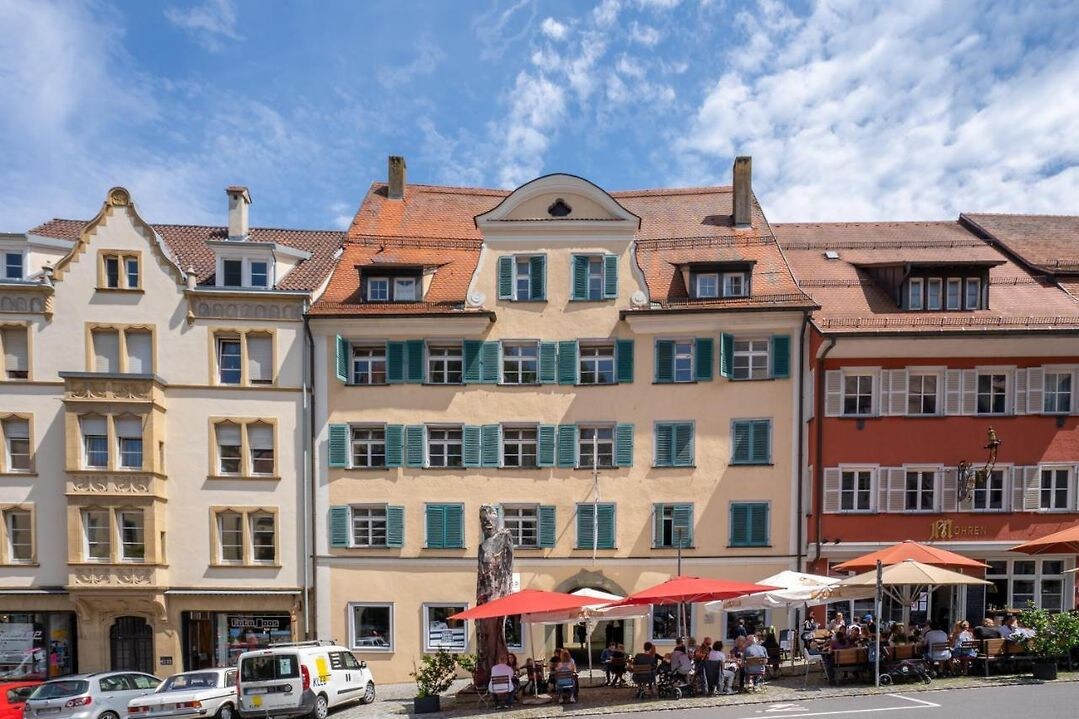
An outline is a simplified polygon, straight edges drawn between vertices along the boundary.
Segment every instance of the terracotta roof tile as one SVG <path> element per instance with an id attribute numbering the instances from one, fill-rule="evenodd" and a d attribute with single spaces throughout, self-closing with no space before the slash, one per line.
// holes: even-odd
<path id="1" fill-rule="evenodd" d="M 981 231 L 1029 264 L 1049 272 L 1079 273 L 1079 216 L 1021 215 L 1001 214 L 963 213 L 959 221 L 969 223 L 977 230 Z"/>

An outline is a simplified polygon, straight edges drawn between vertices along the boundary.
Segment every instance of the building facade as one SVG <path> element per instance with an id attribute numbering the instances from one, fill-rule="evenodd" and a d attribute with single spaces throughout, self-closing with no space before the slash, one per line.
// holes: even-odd
<path id="1" fill-rule="evenodd" d="M 113 668 L 135 669 L 166 675 L 179 670 L 227 664 L 246 647 L 304 635 L 306 496 L 304 406 L 304 310 L 325 282 L 342 233 L 249 229 L 247 221 L 250 196 L 244 188 L 229 188 L 229 227 L 150 225 L 140 217 L 126 189 L 114 187 L 93 221 L 53 220 L 23 235 L 0 238 L 6 274 L 0 282 L 0 340 L 4 365 L 0 386 L 0 510 L 3 514 L 0 565 L 0 630 L 4 637 L 6 674 L 52 676 Z"/>

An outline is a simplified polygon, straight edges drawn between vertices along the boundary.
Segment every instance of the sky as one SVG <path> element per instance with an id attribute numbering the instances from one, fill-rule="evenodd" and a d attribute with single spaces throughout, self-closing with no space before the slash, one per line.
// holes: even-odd
<path id="1" fill-rule="evenodd" d="M 109 186 L 126 186 L 146 220 L 163 223 L 224 224 L 227 184 L 247 185 L 253 197 L 252 225 L 273 227 L 346 228 L 372 181 L 385 180 L 387 154 L 406 156 L 409 182 L 511 188 L 552 171 L 578 174 L 609 190 L 727 184 L 735 155 L 752 155 L 754 188 L 772 222 L 955 218 L 960 211 L 1079 214 L 1079 4 L 1073 0 L 1002 1 L 946 0 L 779 2 L 775 0 L 442 0 L 422 1 L 144 0 L 0 0 L 0 231 L 23 231 L 51 217 L 90 218 L 98 211 Z"/>

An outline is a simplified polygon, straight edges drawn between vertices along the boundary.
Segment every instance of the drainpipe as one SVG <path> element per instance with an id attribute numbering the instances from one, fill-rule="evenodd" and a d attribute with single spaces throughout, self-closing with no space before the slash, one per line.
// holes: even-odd
<path id="1" fill-rule="evenodd" d="M 836 338 L 829 338 L 829 344 L 819 352 L 816 361 L 816 380 L 815 410 L 816 430 L 815 445 L 816 449 L 815 458 L 815 469 L 813 481 L 815 528 L 815 554 L 814 561 L 819 561 L 822 551 L 822 541 L 821 537 L 822 523 L 823 497 L 823 424 L 825 413 L 825 359 L 836 344 Z"/>
<path id="2" fill-rule="evenodd" d="M 313 451 L 314 415 L 312 390 L 313 384 L 313 355 L 314 343 L 310 328 L 308 311 L 309 305 L 306 299 L 304 305 L 304 323 L 303 382 L 302 399 L 303 405 L 302 422 L 308 426 L 308 431 L 298 428 L 303 437 L 304 471 L 302 497 L 303 557 L 304 596 L 303 606 L 304 640 L 312 639 L 312 608 L 314 604 L 314 584 L 312 580 L 314 572 L 314 521 L 312 505 L 315 479 Z"/>
<path id="3" fill-rule="evenodd" d="M 805 390 L 805 372 L 801 371 L 804 361 L 805 344 L 810 312 L 805 310 L 799 339 L 798 400 L 798 409 L 796 425 L 797 429 L 797 508 L 796 535 L 797 571 L 804 571 L 804 561 L 805 555 L 803 537 L 804 501 L 804 493 L 803 489 L 804 475 L 805 436 L 804 430 Z"/>

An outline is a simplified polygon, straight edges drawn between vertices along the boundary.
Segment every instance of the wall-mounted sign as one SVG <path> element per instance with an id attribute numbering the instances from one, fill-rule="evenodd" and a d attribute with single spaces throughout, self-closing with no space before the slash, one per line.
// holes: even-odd
<path id="1" fill-rule="evenodd" d="M 169 666 L 173 665 L 173 656 L 159 656 L 159 664 L 162 666 Z"/>
<path id="2" fill-rule="evenodd" d="M 988 535 L 988 530 L 985 525 L 965 524 L 959 524 L 950 518 L 932 521 L 929 540 L 948 540 L 958 538 L 966 538 L 983 537 Z"/>

